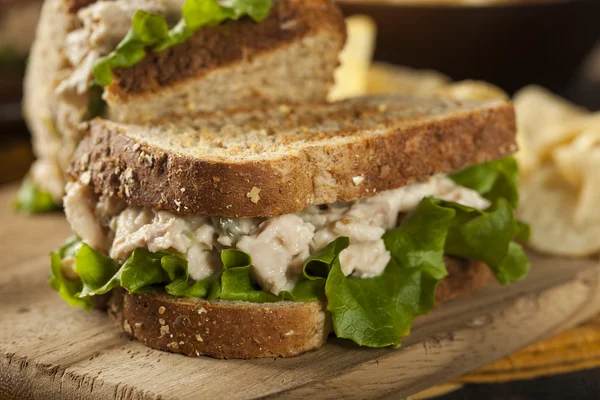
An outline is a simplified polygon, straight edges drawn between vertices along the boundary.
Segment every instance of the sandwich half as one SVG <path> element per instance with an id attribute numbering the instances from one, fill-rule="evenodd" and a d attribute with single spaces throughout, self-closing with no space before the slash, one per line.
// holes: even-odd
<path id="1" fill-rule="evenodd" d="M 65 173 L 80 138 L 79 124 L 98 116 L 125 123 L 137 123 L 178 115 L 280 103 L 323 102 L 333 82 L 339 54 L 345 43 L 346 33 L 343 17 L 336 5 L 327 0 L 243 0 L 233 1 L 197 0 L 46 0 L 44 6 L 25 81 L 24 113 L 33 135 L 34 149 L 38 160 L 31 169 L 30 182 L 20 208 L 25 211 L 43 211 L 44 205 L 53 203 L 32 200 L 49 197 L 59 204 L 64 193 Z"/>
<path id="2" fill-rule="evenodd" d="M 265 106 L 243 111 L 214 112 L 144 124 L 127 124 L 99 119 L 91 120 L 74 157 L 64 203 L 67 218 L 76 236 L 52 255 L 52 285 L 68 303 L 89 309 L 108 300 L 108 312 L 122 330 L 152 348 L 195 356 L 205 355 L 220 358 L 248 358 L 294 356 L 323 345 L 330 333 L 368 347 L 398 346 L 402 337 L 409 334 L 414 317 L 428 313 L 435 304 L 475 291 L 494 278 L 505 285 L 525 277 L 530 264 L 516 239 L 526 239 L 527 229 L 515 219 L 513 210 L 519 199 L 515 188 L 516 162 L 509 156 L 516 151 L 514 111 L 510 103 L 502 101 L 471 102 L 391 96 L 359 98 L 331 104 Z"/>

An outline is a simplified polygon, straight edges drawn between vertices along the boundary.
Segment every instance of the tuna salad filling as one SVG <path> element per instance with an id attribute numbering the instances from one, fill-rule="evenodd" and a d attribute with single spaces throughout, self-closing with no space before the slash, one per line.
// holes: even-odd
<path id="1" fill-rule="evenodd" d="M 133 16 L 138 11 L 163 15 L 166 20 L 172 22 L 177 20 L 181 14 L 180 10 L 184 0 L 117 0 L 113 1 L 97 1 L 77 11 L 77 27 L 66 36 L 65 55 L 73 68 L 73 72 L 56 89 L 58 94 L 67 97 L 75 98 L 86 94 L 93 80 L 93 68 L 100 58 L 109 55 L 125 37 L 130 29 Z"/>
<path id="2" fill-rule="evenodd" d="M 367 199 L 324 206 L 312 206 L 299 213 L 269 218 L 242 219 L 198 216 L 182 216 L 171 212 L 135 207 L 126 207 L 118 200 L 96 196 L 90 188 L 77 182 L 68 185 L 64 203 L 67 218 L 74 232 L 87 244 L 95 250 L 105 252 L 115 261 L 124 262 L 136 248 L 144 248 L 153 253 L 174 252 L 187 260 L 189 277 L 195 280 L 205 279 L 221 269 L 220 252 L 227 248 L 236 248 L 250 255 L 253 261 L 251 273 L 262 289 L 276 295 L 283 291 L 292 291 L 300 276 L 302 265 L 309 256 L 318 252 L 339 237 L 349 237 L 349 246 L 340 253 L 340 265 L 345 276 L 372 277 L 380 276 L 391 258 L 382 238 L 386 231 L 397 227 L 399 216 L 415 209 L 424 197 L 433 197 L 481 210 L 489 207 L 489 202 L 473 190 L 461 186 L 444 176 L 435 176 L 427 181 L 384 192 Z"/>
<path id="3" fill-rule="evenodd" d="M 379 346 L 399 343 L 399 337 L 407 334 L 405 314 L 411 318 L 432 308 L 437 284 L 447 273 L 443 257 L 448 255 L 482 261 L 487 264 L 500 282 L 506 284 L 519 280 L 528 272 L 529 264 L 522 249 L 513 239 L 527 239 L 527 228 L 513 217 L 517 199 L 515 183 L 516 162 L 511 157 L 491 163 L 478 165 L 449 176 L 433 176 L 425 181 L 382 192 L 372 197 L 351 202 L 310 207 L 298 213 L 266 218 L 239 219 L 235 218 L 183 215 L 174 212 L 129 206 L 119 199 L 96 195 L 85 182 L 73 182 L 68 185 L 64 203 L 68 221 L 77 236 L 52 255 L 52 284 L 71 305 L 91 306 L 90 297 L 106 293 L 119 286 L 131 292 L 161 287 L 173 296 L 261 302 L 288 300 L 295 301 L 327 300 L 338 336 L 350 338 L 360 344 Z M 342 328 L 351 310 L 359 314 L 351 318 L 375 318 L 373 329 L 390 323 L 397 328 L 371 343 L 360 333 Z M 385 304 L 393 310 L 394 321 L 388 321 L 389 316 L 373 316 L 369 308 L 375 304 Z M 396 308 L 399 303 L 408 302 L 402 310 Z"/>

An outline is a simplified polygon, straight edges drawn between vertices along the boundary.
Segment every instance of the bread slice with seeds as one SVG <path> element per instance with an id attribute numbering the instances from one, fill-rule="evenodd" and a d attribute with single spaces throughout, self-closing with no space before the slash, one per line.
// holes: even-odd
<path id="1" fill-rule="evenodd" d="M 151 120 L 167 115 L 188 112 L 207 112 L 235 107 L 252 107 L 264 104 L 324 101 L 334 81 L 333 71 L 339 64 L 339 54 L 345 44 L 346 30 L 342 13 L 330 0 L 278 0 L 274 5 L 268 18 L 257 25 L 249 19 L 227 22 L 219 26 L 202 28 L 184 43 L 165 51 L 148 56 L 140 63 L 128 68 L 115 70 L 113 83 L 105 89 L 104 97 L 109 107 L 109 119 L 124 122 Z"/>
<path id="2" fill-rule="evenodd" d="M 311 205 L 354 200 L 423 180 L 434 174 L 450 173 L 471 165 L 498 159 L 515 152 L 515 118 L 512 104 L 502 101 L 464 102 L 445 99 L 384 96 L 359 98 L 333 104 L 264 107 L 244 111 L 211 113 L 165 120 L 151 125 L 129 125 L 97 119 L 88 124 L 86 137 L 76 151 L 71 171 L 72 177 L 92 185 L 96 193 L 121 198 L 131 205 L 157 208 L 182 213 L 242 217 L 273 216 L 297 212 Z"/>
<path id="3" fill-rule="evenodd" d="M 324 102 L 334 79 L 334 71 L 338 64 L 338 56 L 345 43 L 346 31 L 342 13 L 331 0 L 278 0 L 266 21 L 256 23 L 247 18 L 201 28 L 188 40 L 163 52 L 148 54 L 140 63 L 128 68 L 114 70 L 114 82 L 103 90 L 108 105 L 105 118 L 134 123 L 164 116 L 200 111 L 210 111 L 277 103 Z M 57 203 L 63 196 L 67 168 L 74 150 L 81 138 L 78 125 L 98 112 L 93 105 L 99 105 L 101 93 L 93 85 L 92 69 L 95 59 L 111 53 L 130 27 L 127 23 L 138 6 L 149 12 L 177 10 L 178 2 L 171 0 L 116 0 L 112 1 L 80 0 L 47 0 L 44 5 L 36 39 L 29 61 L 24 90 L 24 115 L 32 134 L 37 162 L 31 172 L 32 178 L 39 187 L 52 194 Z"/>
<path id="4" fill-rule="evenodd" d="M 155 349 L 193 356 L 208 356 L 225 359 L 245 359 L 296 356 L 319 347 L 324 344 L 332 330 L 331 319 L 324 302 L 301 303 L 286 301 L 274 303 L 253 303 L 237 301 L 210 301 L 199 299 L 176 298 L 159 291 L 136 294 L 129 294 L 122 289 L 113 292 L 108 309 L 109 315 L 118 327 L 145 345 Z M 470 295 L 494 279 L 488 267 L 479 262 L 462 260 L 448 257 L 446 263 L 449 275 L 440 282 L 436 295 L 437 305 L 458 297 Z"/>

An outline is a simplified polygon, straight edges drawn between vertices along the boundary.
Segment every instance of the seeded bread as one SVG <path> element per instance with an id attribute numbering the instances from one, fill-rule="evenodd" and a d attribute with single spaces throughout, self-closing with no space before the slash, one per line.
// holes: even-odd
<path id="1" fill-rule="evenodd" d="M 340 10 L 330 0 L 281 0 L 276 2 L 268 18 L 259 25 L 248 19 L 227 22 L 219 26 L 202 28 L 184 43 L 146 58 L 136 66 L 116 70 L 113 84 L 106 88 L 104 97 L 109 107 L 109 119 L 124 122 L 135 122 L 159 118 L 170 114 L 201 111 L 206 112 L 234 107 L 249 107 L 282 102 L 302 103 L 325 100 L 333 81 L 333 72 L 339 63 L 338 56 L 344 45 L 346 37 L 345 23 Z"/>
<path id="2" fill-rule="evenodd" d="M 354 200 L 425 179 L 433 174 L 448 173 L 475 164 L 497 159 L 516 151 L 514 111 L 511 104 L 503 101 L 463 102 L 445 99 L 429 99 L 400 96 L 380 96 L 360 98 L 332 104 L 266 107 L 243 112 L 214 113 L 163 121 L 153 125 L 127 125 L 101 120 L 93 120 L 87 128 L 88 134 L 77 149 L 71 172 L 73 178 L 92 186 L 96 193 L 119 197 L 131 205 L 169 210 L 185 214 L 244 217 L 271 216 L 297 212 L 311 205 Z"/>
<path id="3" fill-rule="evenodd" d="M 76 145 L 67 134 L 63 135 L 68 129 L 67 124 L 58 124 L 58 114 L 65 114 L 65 106 L 55 94 L 55 86 L 68 74 L 65 70 L 67 63 L 64 53 L 65 37 L 75 25 L 75 16 L 68 14 L 66 0 L 46 0 L 43 4 L 35 40 L 29 55 L 27 70 L 24 82 L 23 115 L 32 134 L 33 147 L 37 160 L 31 171 L 32 178 L 39 187 L 50 192 L 56 201 L 60 201 L 64 192 L 65 177 L 62 171 L 67 168 L 73 151 Z M 66 113 L 75 116 L 81 112 L 85 112 L 86 106 L 81 110 L 71 109 Z M 77 136 L 76 124 L 71 124 L 70 128 Z M 70 118 L 64 118 L 65 123 Z"/>
<path id="4" fill-rule="evenodd" d="M 132 295 L 118 289 L 110 300 L 108 312 L 118 327 L 147 346 L 156 349 L 193 356 L 205 355 L 217 358 L 240 358 L 245 359 L 271 357 L 292 357 L 317 348 L 324 344 L 332 330 L 331 319 L 324 302 L 300 303 L 291 302 L 267 303 L 254 303 L 175 298 L 163 292 L 150 292 Z M 483 263 L 447 258 L 446 262 L 449 274 L 439 285 L 435 299 L 438 305 L 456 297 L 469 295 L 489 283 L 492 278 L 488 268 Z"/>
<path id="5" fill-rule="evenodd" d="M 201 29 L 186 42 L 161 53 L 152 53 L 139 64 L 131 68 L 116 70 L 114 83 L 104 91 L 108 101 L 107 118 L 136 122 L 174 113 L 186 113 L 193 109 L 211 110 L 281 102 L 324 101 L 333 82 L 334 69 L 338 64 L 338 54 L 345 42 L 345 27 L 341 11 L 329 0 L 279 0 L 267 20 L 258 25 L 247 18 Z M 79 41 L 67 40 L 68 35 L 81 28 L 82 22 L 76 13 L 97 0 L 46 0 L 29 62 L 24 91 L 24 115 L 32 133 L 35 153 L 39 161 L 32 170 L 32 178 L 39 187 L 51 192 L 56 201 L 60 201 L 64 193 L 65 173 L 75 148 L 81 138 L 78 125 L 89 117 L 90 92 L 72 89 L 61 91 L 57 89 L 74 77 L 87 78 L 66 56 L 69 46 L 79 46 Z"/>

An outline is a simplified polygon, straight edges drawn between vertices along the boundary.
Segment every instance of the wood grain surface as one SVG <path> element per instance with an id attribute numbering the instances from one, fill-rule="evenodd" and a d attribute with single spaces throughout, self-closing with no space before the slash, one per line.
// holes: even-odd
<path id="1" fill-rule="evenodd" d="M 16 187 L 0 189 L 0 252 L 4 261 L 0 267 L 0 398 L 39 399 L 188 399 L 224 397 L 231 399 L 266 397 L 290 398 L 307 397 L 327 398 L 404 397 L 457 377 L 509 354 L 518 349 L 576 325 L 600 312 L 600 264 L 590 260 L 562 260 L 533 257 L 533 271 L 525 281 L 509 287 L 492 286 L 471 297 L 449 303 L 418 319 L 411 336 L 405 339 L 401 349 L 364 349 L 334 338 L 321 349 L 293 359 L 233 360 L 226 361 L 203 358 L 191 358 L 152 350 L 124 337 L 101 312 L 87 312 L 69 307 L 48 286 L 48 253 L 69 235 L 69 230 L 61 213 L 33 218 L 11 214 L 10 205 Z"/>

